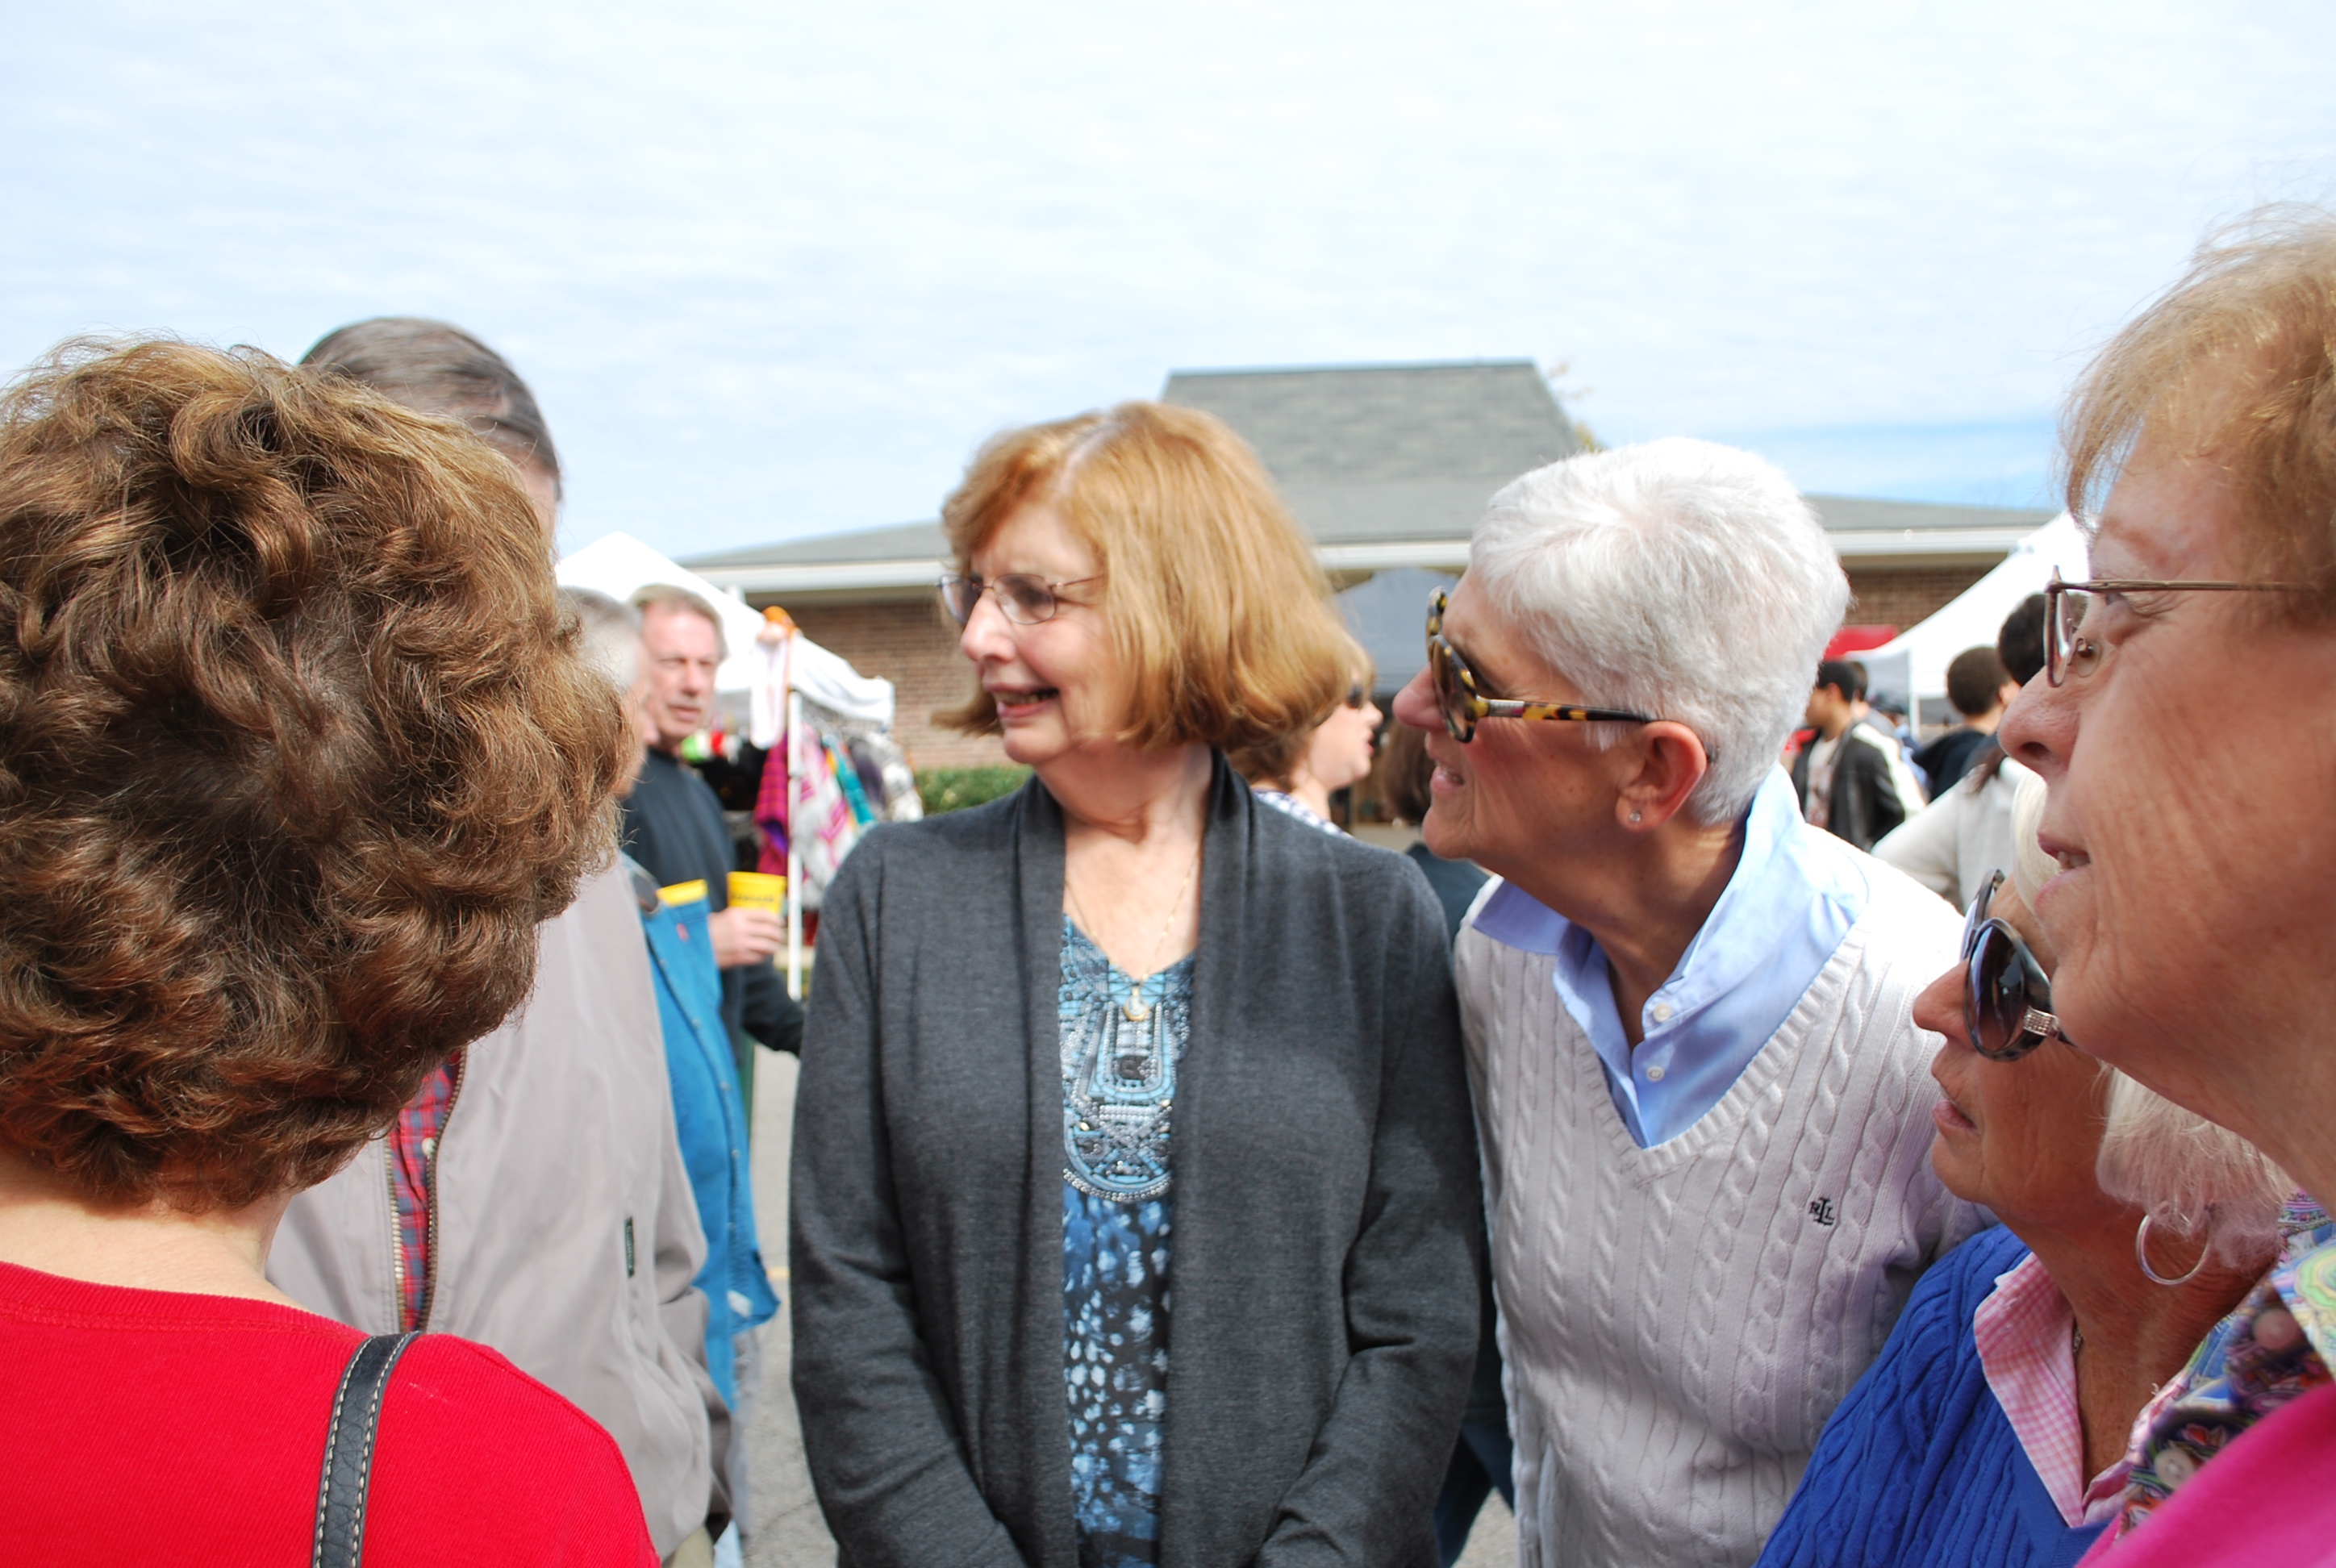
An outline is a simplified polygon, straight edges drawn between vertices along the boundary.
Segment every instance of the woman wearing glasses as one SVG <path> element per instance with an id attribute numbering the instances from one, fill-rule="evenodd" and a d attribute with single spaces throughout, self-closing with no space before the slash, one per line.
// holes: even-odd
<path id="1" fill-rule="evenodd" d="M 1314 725 L 1340 701 L 1349 654 L 1309 551 L 1252 454 L 1217 420 L 1192 410 L 1134 404 L 994 439 L 943 508 L 957 565 L 943 588 L 979 690 L 954 717 L 1036 771 L 1021 793 L 982 808 L 872 832 L 830 889 L 803 1047 L 792 1178 L 794 1379 L 813 1478 L 846 1563 L 909 1564 L 1434 1563 L 1429 1507 L 1456 1430 L 1475 1346 L 1476 1165 L 1439 905 L 1409 861 L 1311 828 L 1255 800 L 1222 752 Z"/>
<path id="2" fill-rule="evenodd" d="M 1423 835 L 1435 854 L 1469 860 L 1503 879 L 1459 934 L 1455 959 L 1478 1115 L 1511 1404 L 1522 1562 L 1590 1567 L 1753 1560 L 1833 1409 L 1880 1349 L 1918 1273 L 1981 1223 L 1929 1170 L 1932 1039 L 1911 1018 L 1913 998 L 1954 957 L 1959 921 L 1934 894 L 1803 819 L 1778 756 L 1847 599 L 1847 583 L 1815 518 L 1783 473 L 1748 453 L 1673 439 L 1579 457 L 1527 474 L 1497 494 L 1473 535 L 1468 573 L 1428 617 L 1428 667 L 1395 701 L 1436 765 Z"/>
<path id="3" fill-rule="evenodd" d="M 1317 725 L 1269 738 L 1231 754 L 1231 765 L 1250 782 L 1259 799 L 1325 833 L 1343 832 L 1331 820 L 1332 796 L 1368 777 L 1373 765 L 1377 733 L 1385 716 L 1369 697 L 1373 673 L 1368 656 L 1348 637 L 1346 649 L 1350 679 L 1342 702 Z"/>
<path id="4" fill-rule="evenodd" d="M 2000 732 L 2006 750 L 2050 783 L 2041 842 L 2061 869 L 2037 894 L 2036 914 L 2059 955 L 2054 1009 L 2069 1036 L 2140 1082 L 2248 1137 L 2325 1205 L 2336 1193 L 2336 819 L 2329 810 L 2336 680 L 2336 216 L 2275 209 L 2209 242 L 2184 279 L 2117 336 L 2085 376 L 2066 418 L 2070 509 L 2092 529 L 2091 583 L 2055 587 L 2048 677 L 2022 692 Z M 2222 1453 L 2218 1442 L 2175 1457 L 2174 1469 L 2197 1471 L 2113 1553 L 2117 1564 L 2325 1562 L 2336 1529 L 2336 1388 L 2302 1393 Z M 2336 1350 L 2336 1247 L 2284 1264 L 2240 1310 L 2249 1324 L 2234 1360 Z"/>
<path id="5" fill-rule="evenodd" d="M 2127 1442 L 2146 1406 L 2157 1430 L 2231 1433 L 2247 1416 L 2228 1398 L 2231 1324 L 2217 1328 L 2279 1256 L 2298 1256 L 2336 1233 L 2273 1164 L 2235 1135 L 2180 1109 L 2068 1043 L 2051 1009 L 2052 952 L 2028 905 L 2059 868 L 2036 843 L 2045 789 L 2029 774 L 2015 804 L 2013 885 L 1984 888 L 1973 901 L 1963 961 L 1918 998 L 1914 1018 L 1946 1038 L 1931 1069 L 1943 1091 L 1931 1160 L 1952 1192 L 1991 1210 L 2003 1224 L 1965 1242 L 1922 1280 L 1879 1359 L 1836 1412 L 1760 1562 L 1763 1568 L 1887 1563 L 1902 1568 L 2003 1568 L 2074 1563 L 2107 1525 L 2141 1519 L 2182 1475 L 2160 1462 L 2131 1475 Z"/>

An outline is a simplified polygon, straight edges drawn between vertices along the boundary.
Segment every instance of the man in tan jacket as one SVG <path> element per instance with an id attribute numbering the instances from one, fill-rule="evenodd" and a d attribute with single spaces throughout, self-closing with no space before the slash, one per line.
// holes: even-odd
<path id="1" fill-rule="evenodd" d="M 294 1199 L 269 1253 L 268 1278 L 305 1306 L 373 1334 L 420 1328 L 482 1342 L 579 1407 L 615 1437 L 630 1468 L 657 1551 L 668 1561 L 711 1562 L 707 1525 L 731 1510 L 718 1484 L 730 1418 L 705 1366 L 706 1300 L 692 1286 L 706 1251 L 677 1137 L 659 1016 L 631 877 L 618 865 L 587 881 L 569 911 L 540 927 L 536 986 L 518 1013 L 427 1079 L 392 1128 L 336 1175 Z M 527 385 L 491 348 L 444 323 L 388 317 L 340 328 L 312 347 L 303 364 L 331 366 L 407 404 L 462 421 L 513 461 L 543 517 L 549 543 L 559 492 L 558 457 Z"/>
<path id="2" fill-rule="evenodd" d="M 678 1146 L 658 1018 L 633 893 L 624 872 L 612 869 L 588 881 L 571 910 L 541 928 L 537 986 L 514 1018 L 462 1052 L 440 1129 L 402 1151 L 399 1130 L 369 1144 L 347 1168 L 292 1200 L 268 1257 L 269 1280 L 307 1307 L 373 1334 L 419 1327 L 485 1343 L 570 1400 L 607 1428 L 625 1453 L 659 1555 L 669 1557 L 704 1526 L 715 1499 L 715 1439 L 727 1447 L 729 1419 L 704 1367 L 705 1300 L 692 1286 L 706 1249 Z M 429 1174 L 421 1225 L 401 1224 L 398 1158 L 417 1155 Z M 416 1291 L 407 1235 L 419 1228 L 424 1277 Z"/>

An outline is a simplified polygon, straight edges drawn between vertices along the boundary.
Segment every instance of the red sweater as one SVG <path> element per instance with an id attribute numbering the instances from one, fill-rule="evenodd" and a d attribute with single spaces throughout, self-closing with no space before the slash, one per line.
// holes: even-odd
<path id="1" fill-rule="evenodd" d="M 345 1365 L 364 1336 L 330 1320 L 267 1301 L 102 1286 L 0 1264 L 0 1560 L 11 1564 L 157 1563 L 297 1568 L 310 1562 L 315 1508 L 332 1400 Z M 381 1414 L 364 1543 L 366 1568 L 458 1562 L 654 1568 L 657 1563 L 633 1485 L 617 1445 L 584 1413 L 490 1349 L 449 1335 L 416 1339 L 394 1368 Z"/>

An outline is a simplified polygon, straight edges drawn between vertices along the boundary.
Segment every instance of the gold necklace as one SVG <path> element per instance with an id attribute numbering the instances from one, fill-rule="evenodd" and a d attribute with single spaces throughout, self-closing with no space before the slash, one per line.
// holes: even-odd
<path id="1" fill-rule="evenodd" d="M 1130 997 L 1123 1008 L 1124 1016 L 1131 1022 L 1142 1023 L 1149 1018 L 1151 1010 L 1143 1000 L 1142 987 L 1157 972 L 1156 959 L 1181 911 L 1182 901 L 1196 876 L 1202 852 L 1197 845 L 1193 861 L 1172 901 L 1169 914 L 1148 953 L 1147 962 L 1153 965 L 1142 977 L 1131 975 Z M 1066 874 L 1065 887 L 1078 921 L 1094 939 L 1097 928 L 1086 915 Z"/>

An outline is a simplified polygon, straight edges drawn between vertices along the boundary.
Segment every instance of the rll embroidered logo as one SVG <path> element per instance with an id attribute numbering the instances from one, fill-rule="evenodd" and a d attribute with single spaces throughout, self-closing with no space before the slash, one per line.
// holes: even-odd
<path id="1" fill-rule="evenodd" d="M 1831 1227 L 1836 1223 L 1836 1213 L 1833 1202 L 1827 1197 L 1817 1197 L 1808 1204 L 1808 1213 L 1812 1220 L 1821 1226 Z"/>

